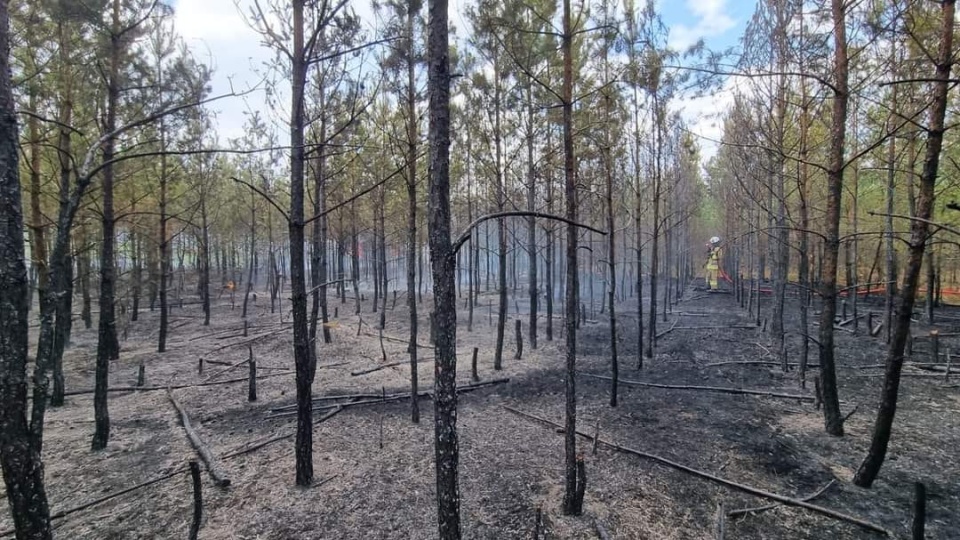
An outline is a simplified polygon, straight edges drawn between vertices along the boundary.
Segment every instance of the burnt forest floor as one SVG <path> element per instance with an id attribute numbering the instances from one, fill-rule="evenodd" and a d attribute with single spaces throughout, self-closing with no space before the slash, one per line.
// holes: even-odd
<path id="1" fill-rule="evenodd" d="M 867 449 L 882 377 L 883 354 L 883 339 L 870 337 L 862 320 L 857 334 L 836 331 L 841 411 L 852 412 L 842 439 L 824 434 L 822 415 L 809 401 L 621 385 L 619 407 L 609 408 L 609 381 L 583 376 L 577 377 L 578 425 L 592 434 L 599 420 L 601 438 L 750 486 L 793 497 L 805 497 L 836 480 L 814 503 L 873 522 L 904 538 L 908 535 L 914 481 L 924 481 L 929 492 L 927 538 L 960 538 L 960 390 L 946 386 L 941 375 L 906 367 L 888 460 L 872 490 L 855 488 L 850 480 Z M 580 438 L 588 479 L 583 517 L 562 517 L 563 437 L 556 429 L 508 412 L 505 405 L 557 422 L 563 422 L 564 360 L 560 318 L 555 319 L 553 342 L 545 341 L 545 320 L 540 318 L 538 350 L 525 343 L 522 360 L 514 360 L 514 303 L 512 299 L 502 371 L 492 370 L 496 329 L 485 307 L 497 297 L 484 293 L 470 332 L 462 308 L 458 333 L 458 383 L 470 384 L 470 350 L 478 346 L 480 379 L 510 378 L 509 382 L 462 394 L 459 402 L 460 484 L 464 538 L 478 539 L 533 538 L 535 507 L 542 506 L 545 539 L 598 538 L 597 522 L 615 539 L 714 539 L 718 503 L 728 510 L 768 504 L 763 500 L 601 445 L 594 455 L 588 440 Z M 409 400 L 347 408 L 314 428 L 315 487 L 295 488 L 292 438 L 221 462 L 233 485 L 217 489 L 205 473 L 203 539 L 422 539 L 436 538 L 432 404 L 421 398 L 421 422 L 411 423 Z M 214 308 L 211 326 L 203 327 L 199 304 L 172 309 L 168 352 L 156 353 L 158 313 L 146 311 L 127 327 L 120 360 L 110 363 L 111 386 L 133 386 L 139 362 L 144 362 L 147 386 L 179 385 L 245 377 L 248 341 L 260 369 L 259 401 L 248 403 L 246 382 L 173 390 L 200 435 L 217 457 L 294 428 L 294 416 L 270 418 L 271 409 L 294 403 L 292 332 L 260 295 L 245 338 L 239 308 L 220 298 Z M 91 394 L 70 395 L 65 406 L 48 410 L 44 449 L 47 489 L 54 514 L 176 470 L 196 457 L 165 391 L 110 393 L 111 437 L 106 451 L 90 452 L 94 412 Z M 731 294 L 706 294 L 689 290 L 663 323 L 655 357 L 636 370 L 636 300 L 620 303 L 620 378 L 674 385 L 707 385 L 812 395 L 812 368 L 806 390 L 799 389 L 796 369 L 783 373 L 775 363 L 773 336 L 756 328 L 728 328 L 752 322 Z M 55 520 L 56 537 L 66 539 L 186 538 L 192 514 L 190 475 L 180 474 Z M 409 390 L 409 363 L 354 376 L 383 362 L 369 295 L 359 323 L 351 299 L 345 305 L 330 296 L 339 316 L 331 322 L 332 344 L 321 344 L 314 395 L 403 392 Z M 879 539 L 876 533 L 803 509 L 780 507 L 726 521 L 726 538 L 775 539 Z M 578 371 L 601 375 L 610 374 L 609 318 L 599 313 L 578 332 Z M 78 321 L 65 360 L 67 391 L 92 389 L 96 333 Z M 404 294 L 393 308 L 388 300 L 385 336 L 404 339 L 409 329 Z M 422 391 L 433 388 L 433 350 L 423 347 L 418 371 Z M 787 324 L 791 362 L 799 355 L 796 300 L 790 300 Z M 407 360 L 405 343 L 389 340 L 384 343 L 388 363 Z M 428 343 L 429 298 L 420 305 L 420 343 Z M 917 361 L 926 361 L 925 343 L 918 339 L 913 351 Z M 0 530 L 13 526 L 8 511 L 0 512 Z M 944 308 L 939 313 L 959 318 L 960 309 Z M 208 361 L 201 376 L 197 369 L 200 356 Z M 861 302 L 861 313 L 881 307 Z M 927 327 L 915 324 L 914 335 L 926 334 Z M 954 338 L 944 338 L 940 347 L 949 349 Z M 950 320 L 938 328 L 952 331 Z"/>

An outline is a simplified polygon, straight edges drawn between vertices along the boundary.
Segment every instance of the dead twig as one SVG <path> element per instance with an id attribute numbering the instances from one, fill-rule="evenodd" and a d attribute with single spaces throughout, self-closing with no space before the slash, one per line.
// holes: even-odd
<path id="1" fill-rule="evenodd" d="M 758 513 L 784 506 L 781 504 L 771 504 L 762 506 L 732 510 L 726 513 L 727 517 L 735 517 L 744 516 L 751 513 Z M 804 502 L 808 502 L 815 499 L 821 495 L 837 482 L 835 480 L 831 480 L 816 492 L 810 495 L 797 499 Z"/>
<path id="2" fill-rule="evenodd" d="M 880 526 L 852 516 L 827 508 L 811 504 L 801 500 L 777 494 L 720 477 L 689 467 L 663 457 L 630 448 L 604 440 L 600 440 L 600 444 L 621 452 L 648 459 L 682 472 L 723 485 L 729 488 L 776 501 L 786 505 L 800 507 L 889 536 L 892 535 L 889 531 Z M 561 424 L 527 413 L 518 410 L 504 405 L 505 409 L 519 416 L 534 420 L 553 427 L 563 429 Z M 591 440 L 593 436 L 578 430 L 576 434 Z"/>
<path id="3" fill-rule="evenodd" d="M 813 402 L 815 397 L 795 394 L 786 394 L 760 390 L 744 389 L 724 387 L 701 386 L 679 385 L 673 385 L 627 380 L 621 378 L 618 383 L 630 386 L 636 386 L 668 389 L 701 391 L 716 392 L 720 393 L 753 395 Z M 583 376 L 606 380 L 611 380 L 611 378 L 606 376 L 592 374 L 578 371 L 577 373 Z"/>

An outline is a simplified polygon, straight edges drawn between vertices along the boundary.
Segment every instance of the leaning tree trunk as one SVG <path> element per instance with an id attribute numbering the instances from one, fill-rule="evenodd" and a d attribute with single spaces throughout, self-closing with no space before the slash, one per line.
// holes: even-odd
<path id="1" fill-rule="evenodd" d="M 18 164 L 18 133 L 11 82 L 8 0 L 1 0 L 0 5 L 0 461 L 6 488 L 6 496 L 18 539 L 44 540 L 52 538 L 48 505 L 44 485 L 40 449 L 32 445 L 27 420 L 27 396 L 26 369 L 28 349 L 28 311 L 29 285 L 24 258 L 22 201 Z"/>
<path id="2" fill-rule="evenodd" d="M 915 219 L 911 222 L 911 233 L 907 264 L 896 313 L 896 324 L 886 358 L 885 377 L 869 452 L 854 477 L 854 483 L 862 487 L 870 487 L 878 474 L 885 458 L 896 410 L 905 345 L 909 334 L 913 308 L 920 276 L 924 251 L 927 246 L 929 222 L 933 212 L 940 154 L 943 145 L 944 123 L 948 96 L 949 80 L 954 62 L 952 46 L 956 0 L 944 0 L 941 5 L 942 21 L 940 46 L 936 67 L 933 102 L 929 112 L 928 136 Z"/>
<path id="3" fill-rule="evenodd" d="M 449 176 L 450 114 L 449 108 L 450 92 L 449 52 L 447 0 L 429 0 L 428 73 L 429 111 L 430 124 L 429 137 L 430 158 L 428 215 L 429 239 L 433 280 L 436 333 L 435 350 L 435 385 L 434 396 L 436 489 L 438 509 L 439 540 L 459 540 L 461 536 L 459 504 L 458 469 L 459 458 L 457 428 L 456 361 L 456 322 L 455 257 L 451 244 Z"/>

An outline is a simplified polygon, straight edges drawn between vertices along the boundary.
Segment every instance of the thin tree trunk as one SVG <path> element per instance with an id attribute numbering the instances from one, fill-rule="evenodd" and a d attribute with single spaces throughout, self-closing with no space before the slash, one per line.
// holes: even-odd
<path id="1" fill-rule="evenodd" d="M 900 380 L 906 342 L 910 331 L 911 317 L 918 286 L 924 252 L 927 246 L 929 226 L 928 222 L 933 213 L 940 155 L 943 144 L 944 126 L 948 96 L 949 81 L 954 63 L 952 50 L 956 0 L 944 0 L 941 4 L 942 23 L 932 105 L 929 110 L 928 134 L 917 209 L 917 220 L 911 221 L 911 235 L 904 281 L 897 307 L 896 325 L 891 343 L 887 351 L 885 377 L 869 452 L 854 477 L 854 484 L 863 487 L 870 487 L 878 474 L 885 459 L 897 406 Z"/>
<path id="2" fill-rule="evenodd" d="M 582 511 L 582 499 L 577 498 L 576 407 L 576 326 L 578 314 L 578 272 L 577 257 L 578 231 L 574 223 L 577 219 L 577 202 L 573 132 L 573 75 L 572 71 L 573 41 L 570 0 L 563 0 L 563 30 L 561 41 L 563 64 L 562 100 L 564 168 L 567 224 L 565 318 L 566 335 L 565 418 L 565 490 L 562 509 L 565 515 L 579 515 Z"/>
<path id="3" fill-rule="evenodd" d="M 411 404 L 411 421 L 419 424 L 420 417 L 418 393 L 418 328 L 416 268 L 417 260 L 417 203 L 416 168 L 418 135 L 416 101 L 414 46 L 414 23 L 417 12 L 409 8 L 406 19 L 407 46 L 407 84 L 406 88 L 407 138 L 407 154 L 406 158 L 407 178 L 407 194 L 409 211 L 407 237 L 407 264 L 406 273 L 410 331 L 408 349 L 410 360 Z"/>
<path id="4" fill-rule="evenodd" d="M 307 61 L 304 50 L 304 0 L 292 0 L 293 35 L 292 74 L 292 99 L 290 129 L 291 151 L 291 197 L 289 219 L 290 260 L 294 345 L 294 357 L 296 369 L 297 404 L 297 426 L 295 447 L 296 461 L 296 484 L 303 486 L 311 484 L 313 480 L 313 461 L 312 386 L 316 369 L 316 358 L 308 331 L 304 241 L 304 90 L 306 82 Z"/>
<path id="5" fill-rule="evenodd" d="M 113 204 L 113 187 L 114 173 L 112 163 L 114 155 L 114 139 L 110 136 L 101 149 L 104 166 L 102 171 L 102 227 L 103 235 L 101 247 L 100 268 L 101 275 L 99 305 L 98 341 L 96 358 L 94 406 L 95 416 L 95 431 L 92 441 L 92 450 L 100 450 L 105 448 L 108 440 L 110 427 L 107 400 L 109 361 L 119 357 L 119 346 L 116 333 L 114 308 L 115 292 L 115 222 Z M 116 128 L 120 83 L 119 78 L 121 46 L 120 25 L 120 0 L 113 0 L 113 23 L 110 35 L 110 62 L 108 74 L 105 133 L 112 133 Z"/>
<path id="6" fill-rule="evenodd" d="M 827 180 L 827 204 L 822 276 L 820 286 L 822 302 L 819 337 L 819 348 L 820 376 L 825 428 L 826 432 L 835 436 L 843 436 L 843 419 L 840 412 L 835 365 L 834 322 L 836 311 L 839 244 L 839 228 L 844 168 L 844 147 L 845 143 L 848 95 L 848 65 L 846 31 L 846 9 L 843 0 L 832 0 L 832 11 L 834 27 L 834 88 L 833 111 Z"/>

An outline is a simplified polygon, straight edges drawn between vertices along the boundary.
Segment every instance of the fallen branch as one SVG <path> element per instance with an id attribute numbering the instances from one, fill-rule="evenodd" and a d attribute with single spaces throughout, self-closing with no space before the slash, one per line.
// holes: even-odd
<path id="1" fill-rule="evenodd" d="M 678 315 L 675 320 L 672 326 L 668 329 L 664 331 L 657 334 L 656 335 L 656 339 L 660 339 L 661 338 L 675 329 L 680 319 L 680 315 Z"/>
<path id="2" fill-rule="evenodd" d="M 165 386 L 149 386 L 139 387 L 135 386 L 123 387 L 109 387 L 106 392 L 142 392 L 179 389 L 200 387 L 222 385 L 249 381 L 249 377 L 243 377 L 228 380 L 190 384 L 185 384 Z M 96 391 L 92 389 L 86 389 L 66 392 L 64 396 L 68 396 L 92 394 Z M 257 379 L 262 379 L 279 376 L 288 375 L 288 372 L 258 376 Z"/>
<path id="3" fill-rule="evenodd" d="M 317 411 L 322 411 L 339 407 L 345 408 L 376 404 L 380 404 L 411 399 L 410 393 L 400 393 L 398 394 L 385 395 L 381 394 L 376 398 L 337 404 L 314 406 L 312 410 Z M 510 378 L 503 378 L 487 381 L 463 385 L 457 387 L 457 394 L 465 393 L 483 388 L 485 387 L 509 382 Z M 267 419 L 291 416 L 297 415 L 296 404 L 277 408 L 271 410 L 274 414 L 266 415 Z M 416 397 L 420 398 L 432 396 L 432 391 L 424 391 L 418 393 Z"/>
<path id="4" fill-rule="evenodd" d="M 727 517 L 737 517 L 746 515 L 752 513 L 757 513 L 777 508 L 784 505 L 779 504 L 773 504 L 761 506 L 741 509 L 737 509 L 727 512 Z M 799 499 L 799 501 L 808 502 L 815 499 L 824 493 L 829 488 L 836 483 L 836 480 L 831 480 L 827 484 L 814 493 Z"/>
<path id="5" fill-rule="evenodd" d="M 743 389 L 724 387 L 700 386 L 672 385 L 626 380 L 621 378 L 618 383 L 630 386 L 635 386 L 659 388 L 666 389 L 685 390 L 704 391 L 733 394 L 740 394 L 779 398 L 813 402 L 815 397 L 795 394 L 786 394 L 760 390 Z M 611 380 L 611 378 L 606 376 L 592 374 L 578 371 L 577 373 L 583 376 L 605 380 Z"/>
<path id="6" fill-rule="evenodd" d="M 736 482 L 695 469 L 656 455 L 633 449 L 601 439 L 600 444 L 621 452 L 631 454 L 648 459 L 677 470 L 753 495 L 777 501 L 786 505 L 800 507 L 889 536 L 891 532 L 877 525 L 824 507 L 811 504 L 805 501 L 788 497 Z M 561 424 L 527 413 L 518 410 L 508 406 L 504 406 L 505 409 L 519 416 L 534 420 L 561 429 L 565 428 Z M 589 440 L 594 438 L 590 435 L 578 430 L 577 434 Z"/>
<path id="7" fill-rule="evenodd" d="M 249 339 L 224 345 L 207 352 L 207 354 L 211 354 L 217 352 L 236 346 L 245 345 L 255 342 L 261 339 L 275 335 L 288 330 L 287 328 L 282 328 L 277 330 L 256 336 Z"/>
<path id="8" fill-rule="evenodd" d="M 179 474 L 189 471 L 189 467 L 181 467 L 173 471 L 116 492 L 108 494 L 83 504 L 56 512 L 49 517 L 51 521 L 56 520 L 97 505 L 115 498 L 174 477 Z M 14 529 L 0 531 L 0 537 L 14 536 L 16 530 Z"/>
<path id="9" fill-rule="evenodd" d="M 703 326 L 692 326 L 676 327 L 675 330 L 710 330 L 743 329 L 756 329 L 758 325 L 750 324 L 736 324 L 734 325 L 725 325 Z"/>
<path id="10" fill-rule="evenodd" d="M 230 480 L 221 469 L 208 448 L 199 437 L 193 428 L 186 412 L 174 397 L 172 391 L 168 391 L 167 396 L 179 414 L 181 422 L 194 449 L 204 462 L 208 472 L 218 487 L 227 488 L 230 484 Z"/>
<path id="11" fill-rule="evenodd" d="M 386 335 L 382 335 L 384 340 L 394 342 L 401 343 L 405 345 L 409 345 L 409 339 L 404 339 Z M 430 345 L 424 345 L 417 342 L 417 348 L 429 349 L 433 349 L 434 347 Z M 365 335 L 372 337 L 380 338 L 379 333 L 364 332 L 364 336 Z"/>
<path id="12" fill-rule="evenodd" d="M 713 367 L 729 365 L 763 365 L 782 366 L 782 362 L 772 361 L 725 361 L 721 362 L 716 362 L 704 364 L 704 367 Z M 808 364 L 806 368 L 818 368 L 819 364 Z M 788 367 L 799 367 L 799 364 L 795 363 L 789 363 Z"/>
<path id="13" fill-rule="evenodd" d="M 260 449 L 272 443 L 288 439 L 296 435 L 296 430 L 289 433 L 268 438 L 258 442 L 250 444 L 247 446 L 224 454 L 221 458 L 225 460 L 250 453 Z M 343 410 L 343 407 L 338 406 L 312 423 L 315 426 L 327 420 Z"/>
<path id="14" fill-rule="evenodd" d="M 842 422 L 846 422 L 854 413 L 856 413 L 859 407 L 859 404 L 858 404 L 854 406 L 854 408 L 843 417 Z"/>
<path id="15" fill-rule="evenodd" d="M 359 376 L 379 371 L 388 368 L 407 365 L 409 364 L 409 360 L 402 360 L 404 361 L 392 362 L 378 365 L 371 368 L 351 372 L 350 376 Z M 430 360 L 434 357 L 424 357 L 418 358 L 418 362 Z"/>

